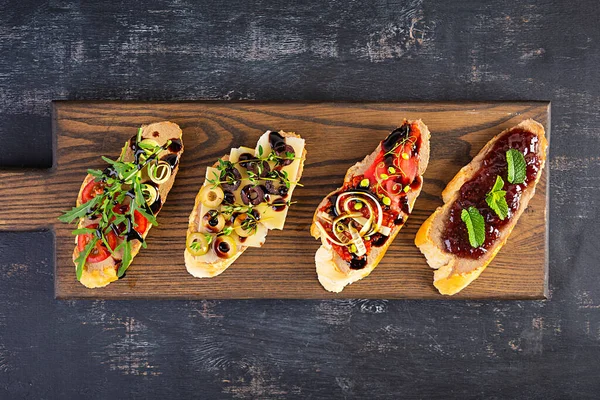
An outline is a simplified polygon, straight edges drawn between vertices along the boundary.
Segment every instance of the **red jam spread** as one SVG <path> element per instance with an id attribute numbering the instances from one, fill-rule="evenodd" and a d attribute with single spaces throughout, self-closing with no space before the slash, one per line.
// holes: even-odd
<path id="1" fill-rule="evenodd" d="M 422 179 L 418 174 L 421 134 L 417 124 L 406 123 L 388 135 L 386 139 L 381 142 L 381 149 L 371 166 L 363 174 L 354 177 L 328 198 L 328 202 L 319 210 L 334 218 L 338 216 L 335 205 L 337 198 L 346 192 L 351 191 L 365 192 L 377 198 L 383 212 L 381 225 L 391 229 L 404 223 L 410 211 L 407 195 L 411 191 L 421 189 Z M 332 247 L 341 258 L 348 262 L 351 269 L 363 269 L 366 265 L 367 257 L 372 247 L 379 247 L 385 244 L 388 238 L 380 233 L 376 233 L 362 238 L 366 249 L 366 254 L 359 257 L 350 251 L 348 246 L 344 246 L 328 241 Z M 328 233 L 332 233 L 332 224 L 320 218 L 319 222 Z M 359 210 L 366 219 L 369 212 L 366 207 Z M 349 205 L 351 209 L 355 204 L 351 202 Z"/>
<path id="2" fill-rule="evenodd" d="M 498 139 L 484 159 L 481 167 L 472 178 L 461 187 L 459 196 L 452 206 L 449 213 L 449 219 L 442 236 L 444 251 L 465 258 L 477 259 L 484 255 L 497 239 L 503 226 L 510 222 L 519 206 L 523 190 L 535 181 L 540 169 L 540 161 L 538 156 L 539 138 L 533 133 L 517 128 L 508 132 Z M 462 210 L 472 206 L 477 208 L 485 220 L 485 241 L 480 247 L 474 248 L 470 245 L 467 228 L 461 217 Z M 509 208 L 508 217 L 502 221 L 486 202 L 486 195 L 493 187 L 498 175 L 504 180 L 504 186 L 502 190 L 506 190 L 506 200 Z M 506 154 L 509 149 L 515 149 L 523 153 L 526 163 L 526 180 L 520 184 L 510 184 L 507 179 L 508 168 Z"/>

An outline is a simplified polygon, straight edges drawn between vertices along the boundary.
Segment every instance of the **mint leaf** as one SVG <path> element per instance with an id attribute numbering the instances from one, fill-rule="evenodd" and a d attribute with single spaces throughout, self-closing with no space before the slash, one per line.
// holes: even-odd
<path id="1" fill-rule="evenodd" d="M 510 183 L 515 184 L 520 184 L 524 182 L 526 178 L 526 164 L 525 159 L 522 153 L 515 149 L 509 149 L 506 154 L 507 161 L 508 167 L 508 174 L 507 178 Z"/>
<path id="2" fill-rule="evenodd" d="M 467 209 L 463 209 L 461 213 L 461 218 L 467 227 L 470 245 L 475 248 L 480 247 L 484 243 L 485 239 L 485 222 L 483 216 L 479 212 L 477 208 L 471 206 Z"/>
<path id="3" fill-rule="evenodd" d="M 492 189 L 486 196 L 486 202 L 491 209 L 496 213 L 501 220 L 504 220 L 508 215 L 508 205 L 506 201 L 506 191 L 502 190 L 504 183 L 503 179 L 499 176 L 497 176 L 495 183 Z"/>

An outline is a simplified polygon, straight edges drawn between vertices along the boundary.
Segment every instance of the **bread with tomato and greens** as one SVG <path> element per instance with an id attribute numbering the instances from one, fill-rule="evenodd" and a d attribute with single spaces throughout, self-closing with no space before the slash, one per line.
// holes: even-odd
<path id="1" fill-rule="evenodd" d="M 345 286 L 368 276 L 379 263 L 396 236 L 406 222 L 421 191 L 423 183 L 423 176 L 429 161 L 429 145 L 430 133 L 426 125 L 420 120 L 407 121 L 388 135 L 377 147 L 375 151 L 353 166 L 346 173 L 342 187 L 328 194 L 317 207 L 311 227 L 311 234 L 322 243 L 315 255 L 316 268 L 319 281 L 326 290 L 333 292 L 341 292 Z"/>
<path id="2" fill-rule="evenodd" d="M 435 269 L 433 283 L 441 294 L 450 295 L 458 293 L 478 277 L 495 257 L 505 243 L 533 195 L 545 164 L 547 143 L 543 126 L 534 120 L 529 119 L 501 132 L 487 143 L 468 165 L 463 167 L 448 184 L 442 193 L 444 205 L 440 207 L 421 225 L 414 242 L 425 256 L 430 267 Z"/>
<path id="3" fill-rule="evenodd" d="M 126 142 L 117 160 L 102 157 L 109 165 L 103 170 L 89 170 L 81 186 L 74 208 L 58 218 L 65 223 L 77 222 L 77 229 L 72 233 L 76 235 L 73 256 L 77 279 L 87 288 L 97 288 L 102 287 L 124 276 L 125 272 L 141 248 L 146 246 L 145 239 L 152 225 L 157 225 L 156 217 L 163 205 L 172 186 L 179 167 L 180 158 L 183 152 L 182 131 L 177 124 L 170 122 L 160 122 L 142 126 L 132 138 Z"/>
<path id="4" fill-rule="evenodd" d="M 233 148 L 228 155 L 223 156 L 211 167 L 207 167 L 205 181 L 196 198 L 194 207 L 190 215 L 184 255 L 186 267 L 189 273 L 195 277 L 202 278 L 217 276 L 225 270 L 250 247 L 261 247 L 264 243 L 269 229 L 283 229 L 293 192 L 299 183 L 303 170 L 306 153 L 304 139 L 293 133 L 281 131 L 268 131 L 260 137 L 254 148 L 245 147 Z"/>

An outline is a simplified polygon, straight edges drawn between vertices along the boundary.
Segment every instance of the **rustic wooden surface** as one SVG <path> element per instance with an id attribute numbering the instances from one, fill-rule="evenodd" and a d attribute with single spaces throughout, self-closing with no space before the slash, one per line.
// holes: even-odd
<path id="1" fill-rule="evenodd" d="M 452 178 L 493 136 L 527 118 L 534 118 L 547 126 L 549 104 L 543 103 L 294 103 L 287 104 L 230 103 L 98 103 L 60 102 L 55 104 L 54 127 L 57 141 L 55 170 L 40 185 L 53 190 L 41 190 L 39 195 L 31 196 L 32 187 L 15 185 L 15 176 L 0 177 L 0 197 L 21 205 L 26 196 L 30 199 L 26 214 L 15 214 L 11 207 L 0 207 L 0 227 L 30 226 L 25 215 L 43 215 L 56 232 L 56 263 L 55 278 L 56 296 L 61 299 L 80 298 L 116 299 L 138 298 L 157 299 L 234 299 L 257 298 L 317 299 L 336 298 L 443 298 L 432 285 L 433 272 L 413 243 L 417 228 L 441 203 L 441 191 Z M 72 261 L 73 243 L 72 226 L 58 223 L 55 218 L 71 206 L 88 168 L 102 168 L 101 154 L 116 154 L 140 124 L 169 119 L 179 124 L 184 132 L 185 153 L 177 180 L 159 217 L 160 225 L 152 230 L 148 238 L 149 247 L 138 255 L 126 278 L 100 289 L 89 290 L 76 281 Z M 411 217 L 378 267 L 370 277 L 336 294 L 325 291 L 316 279 L 314 255 L 320 243 L 310 236 L 309 229 L 314 211 L 324 195 L 340 186 L 347 169 L 373 149 L 389 132 L 402 123 L 403 118 L 422 118 L 432 131 L 431 160 L 425 176 L 425 185 Z M 266 245 L 260 249 L 249 249 L 224 273 L 214 279 L 196 279 L 186 272 L 183 256 L 188 219 L 198 189 L 204 181 L 205 168 L 231 148 L 243 145 L 254 147 L 257 139 L 267 129 L 295 131 L 305 139 L 308 153 L 302 180 L 304 186 L 293 193 L 296 203 L 289 212 L 285 230 L 270 232 Z M 526 213 L 511 236 L 511 240 L 480 279 L 453 298 L 544 299 L 547 289 L 546 238 L 546 180 L 544 175 Z"/>
<path id="2" fill-rule="evenodd" d="M 0 3 L 0 166 L 48 168 L 51 164 L 51 100 L 186 100 L 213 99 L 361 101 L 426 100 L 552 100 L 552 147 L 550 155 L 549 301 L 425 301 L 343 300 L 305 301 L 259 300 L 233 301 L 54 301 L 54 237 L 50 231 L 0 232 L 0 398 L 90 399 L 94 398 L 319 399 L 369 398 L 480 399 L 597 399 L 600 370 L 600 247 L 598 243 L 600 220 L 600 38 L 598 1 L 527 0 L 498 2 L 419 0 L 395 1 L 191 1 L 101 2 L 9 0 Z"/>

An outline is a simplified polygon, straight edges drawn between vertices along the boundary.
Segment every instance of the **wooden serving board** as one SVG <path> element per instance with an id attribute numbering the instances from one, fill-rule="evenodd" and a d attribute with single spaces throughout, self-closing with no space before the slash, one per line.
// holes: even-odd
<path id="1" fill-rule="evenodd" d="M 258 298 L 321 299 L 336 298 L 393 298 L 544 299 L 547 292 L 547 166 L 538 187 L 537 191 L 508 242 L 481 277 L 458 295 L 449 297 L 440 296 L 432 285 L 433 272 L 412 242 L 418 227 L 441 203 L 441 192 L 446 184 L 494 135 L 526 118 L 534 118 L 550 130 L 549 102 L 444 103 L 251 103 L 217 102 L 151 103 L 123 102 L 55 102 L 53 117 L 53 129 L 56 141 L 54 167 L 47 171 L 3 171 L 0 175 L 0 230 L 29 230 L 49 227 L 55 231 L 56 245 L 55 293 L 57 298 L 148 299 L 225 299 Z M 185 149 L 180 170 L 167 202 L 158 218 L 159 226 L 152 229 L 147 237 L 148 247 L 137 256 L 124 278 L 101 289 L 87 289 L 77 282 L 71 256 L 75 239 L 70 233 L 73 227 L 57 222 L 57 216 L 74 205 L 78 190 L 88 168 L 104 168 L 100 155 L 116 158 L 123 143 L 134 134 L 140 125 L 168 119 L 182 126 Z M 329 293 L 320 286 L 315 273 L 314 254 L 320 244 L 309 235 L 309 228 L 314 210 L 324 195 L 341 185 L 346 170 L 373 150 L 404 119 L 423 119 L 431 131 L 431 160 L 424 178 L 424 188 L 411 216 L 380 264 L 371 276 L 348 287 L 340 294 Z M 306 139 L 307 158 L 301 186 L 295 193 L 284 231 L 271 231 L 263 248 L 250 248 L 223 275 L 210 279 L 196 279 L 186 272 L 183 255 L 188 218 L 194 203 L 194 198 L 204 179 L 205 168 L 233 147 L 252 146 L 266 129 L 294 131 Z"/>

